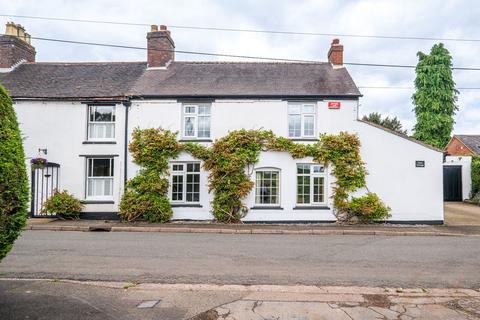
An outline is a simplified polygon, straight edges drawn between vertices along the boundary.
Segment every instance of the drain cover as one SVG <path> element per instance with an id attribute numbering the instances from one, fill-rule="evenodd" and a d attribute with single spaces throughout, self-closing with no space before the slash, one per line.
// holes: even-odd
<path id="1" fill-rule="evenodd" d="M 136 307 L 141 309 L 144 308 L 152 308 L 156 306 L 160 301 L 161 300 L 145 300 L 147 301 L 143 301 Z"/>

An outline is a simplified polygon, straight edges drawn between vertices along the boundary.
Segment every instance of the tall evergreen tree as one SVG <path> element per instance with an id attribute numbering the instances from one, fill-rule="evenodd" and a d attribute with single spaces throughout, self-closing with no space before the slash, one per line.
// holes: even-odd
<path id="1" fill-rule="evenodd" d="M 374 113 L 371 113 L 367 116 L 363 116 L 362 120 L 371 122 L 392 130 L 403 134 L 407 134 L 407 131 L 402 129 L 402 125 L 400 121 L 397 117 L 389 118 L 388 116 L 384 118 L 383 119 L 381 114 L 376 112 L 372 112 Z"/>
<path id="2" fill-rule="evenodd" d="M 436 147 L 442 149 L 446 146 L 450 138 L 454 123 L 454 118 L 455 113 L 458 108 L 456 104 L 458 91 L 455 88 L 455 83 L 452 76 L 452 58 L 449 52 L 442 43 L 433 45 L 430 54 L 425 54 L 419 51 L 417 54 L 419 61 L 416 68 L 416 74 L 415 85 L 416 91 L 412 97 L 414 105 L 414 110 L 417 121 L 414 127 L 414 138 Z"/>
<path id="3" fill-rule="evenodd" d="M 25 224 L 27 216 L 27 208 L 29 196 L 28 180 L 22 141 L 15 112 L 13 108 L 11 99 L 4 88 L 0 84 L 0 261 L 10 250 L 13 243 L 20 233 Z"/>

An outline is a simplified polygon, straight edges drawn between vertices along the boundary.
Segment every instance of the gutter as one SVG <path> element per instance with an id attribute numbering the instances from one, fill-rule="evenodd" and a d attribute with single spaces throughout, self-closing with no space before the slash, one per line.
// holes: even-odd
<path id="1" fill-rule="evenodd" d="M 128 134 L 129 114 L 129 110 L 131 106 L 131 101 L 127 101 L 122 104 L 125 106 L 125 113 L 124 134 L 124 186 L 126 187 L 127 182 L 128 178 L 127 170 L 128 170 L 127 160 L 128 156 Z"/>

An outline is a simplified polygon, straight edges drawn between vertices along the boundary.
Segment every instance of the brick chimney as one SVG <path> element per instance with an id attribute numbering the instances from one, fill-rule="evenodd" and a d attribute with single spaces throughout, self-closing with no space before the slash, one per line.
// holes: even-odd
<path id="1" fill-rule="evenodd" d="M 13 67 L 17 64 L 23 61 L 31 62 L 35 62 L 35 58 L 36 52 L 34 47 L 30 43 L 31 39 L 29 34 L 25 32 L 24 27 L 9 21 L 6 25 L 5 35 L 0 36 L 0 69 L 9 69 Z"/>
<path id="2" fill-rule="evenodd" d="M 334 66 L 342 66 L 343 64 L 343 45 L 340 44 L 340 40 L 338 39 L 333 39 L 331 46 L 328 53 L 328 61 Z"/>
<path id="3" fill-rule="evenodd" d="M 174 51 L 175 47 L 174 42 L 171 37 L 170 32 L 165 25 L 160 25 L 160 31 L 156 25 L 151 25 L 151 31 L 147 35 L 147 47 L 148 51 L 147 56 L 148 67 L 151 68 L 167 67 L 170 62 L 174 61 Z"/>

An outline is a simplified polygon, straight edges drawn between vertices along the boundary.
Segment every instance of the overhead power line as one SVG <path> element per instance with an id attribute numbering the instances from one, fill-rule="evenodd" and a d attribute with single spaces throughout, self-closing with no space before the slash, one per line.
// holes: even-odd
<path id="1" fill-rule="evenodd" d="M 169 28 L 176 29 L 185 29 L 211 31 L 233 32 L 256 33 L 265 34 L 288 35 L 313 36 L 346 37 L 357 38 L 372 38 L 381 39 L 404 40 L 440 41 L 471 42 L 480 42 L 480 39 L 470 38 L 451 38 L 437 37 L 415 36 L 380 35 L 357 34 L 343 33 L 329 33 L 309 32 L 305 32 L 281 30 L 268 30 L 252 29 L 234 28 L 212 27 L 198 26 L 176 25 L 168 25 Z M 79 19 L 53 17 L 47 17 L 23 15 L 18 15 L 0 14 L 0 16 L 14 18 L 18 18 L 44 20 L 70 22 L 89 23 L 119 25 L 136 26 L 150 26 L 151 24 L 131 22 Z"/>
<path id="2" fill-rule="evenodd" d="M 157 49 L 149 49 L 156 51 L 180 53 L 185 54 L 209 56 L 221 57 L 236 58 L 273 61 L 284 62 L 313 63 L 326 63 L 321 61 L 298 59 L 284 58 L 266 57 L 258 56 L 240 55 L 217 53 L 195 51 L 179 50 Z M 38 37 L 33 37 L 32 35 L 31 39 L 43 41 L 84 45 L 108 47 L 127 49 L 140 50 L 148 51 L 146 47 L 112 44 L 80 41 L 61 39 Z M 418 66 L 412 65 L 386 64 L 351 62 L 343 62 L 344 65 L 371 67 L 405 68 L 415 69 Z M 480 68 L 472 67 L 452 67 L 451 70 L 476 71 L 480 71 Z M 6 34 L 0 34 L 1 36 Z"/>

